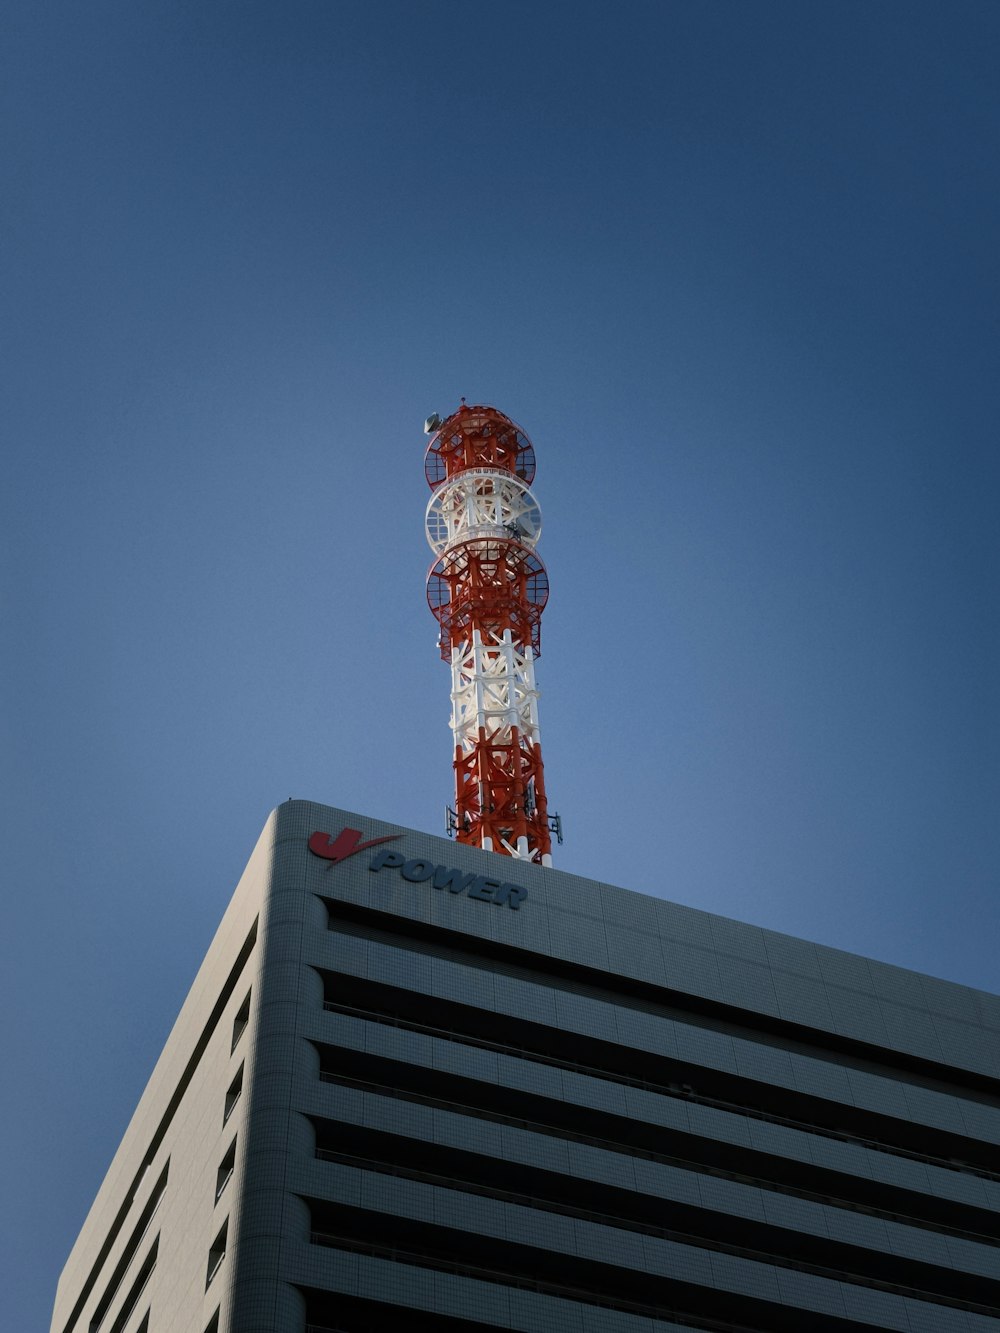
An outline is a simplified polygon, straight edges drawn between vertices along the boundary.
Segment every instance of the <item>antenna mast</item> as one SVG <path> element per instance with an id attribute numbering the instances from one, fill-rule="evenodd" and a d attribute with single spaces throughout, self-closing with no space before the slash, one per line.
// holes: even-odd
<path id="1" fill-rule="evenodd" d="M 529 488 L 535 473 L 535 454 L 529 438 L 510 419 L 492 407 L 463 405 L 444 421 L 430 416 L 424 430 L 432 435 L 425 457 L 425 474 L 433 492 L 426 513 L 426 533 L 435 558 L 427 577 L 427 601 L 440 626 L 439 649 L 452 670 L 452 719 L 456 786 L 455 809 L 448 811 L 448 829 L 460 842 L 550 866 L 552 831 L 562 842 L 559 816 L 548 816 L 539 735 L 534 663 L 539 654 L 541 615 L 548 597 L 548 573 L 534 550 L 541 530 L 541 511 Z"/>

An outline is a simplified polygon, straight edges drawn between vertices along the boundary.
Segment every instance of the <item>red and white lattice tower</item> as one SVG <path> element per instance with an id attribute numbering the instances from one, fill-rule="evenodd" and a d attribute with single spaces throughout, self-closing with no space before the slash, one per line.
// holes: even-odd
<path id="1" fill-rule="evenodd" d="M 456 797 L 447 825 L 460 842 L 547 865 L 551 863 L 551 831 L 559 832 L 558 818 L 548 816 L 539 734 L 534 663 L 539 654 L 541 615 L 548 597 L 548 575 L 534 549 L 541 530 L 541 511 L 529 488 L 535 473 L 535 456 L 530 440 L 510 419 L 492 407 L 467 405 L 463 405 L 443 422 L 433 415 L 424 430 L 433 434 L 425 457 L 425 472 L 433 493 L 426 512 L 426 534 L 436 558 L 427 576 L 427 599 L 440 627 L 439 649 L 452 668 L 452 719 Z"/>

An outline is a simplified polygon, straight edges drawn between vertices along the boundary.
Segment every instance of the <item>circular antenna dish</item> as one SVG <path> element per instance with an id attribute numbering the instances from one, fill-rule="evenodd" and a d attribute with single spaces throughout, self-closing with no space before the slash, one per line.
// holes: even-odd
<path id="1" fill-rule="evenodd" d="M 443 421 L 437 413 L 432 413 L 426 420 L 424 424 L 424 433 L 430 435 L 434 433 Z"/>

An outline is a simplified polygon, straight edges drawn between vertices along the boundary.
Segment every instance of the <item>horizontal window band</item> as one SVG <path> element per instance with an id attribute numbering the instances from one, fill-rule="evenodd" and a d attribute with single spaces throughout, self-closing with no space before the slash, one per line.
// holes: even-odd
<path id="1" fill-rule="evenodd" d="M 490 1122 L 509 1125 L 543 1135 L 737 1181 L 855 1211 L 996 1245 L 996 1215 L 989 1211 L 884 1184 L 726 1142 L 687 1134 L 587 1107 L 344 1048 L 313 1042 L 320 1054 L 321 1080 Z M 667 1140 L 676 1151 L 667 1154 L 662 1148 Z"/>
<path id="2" fill-rule="evenodd" d="M 789 1051 L 942 1092 L 955 1094 L 996 1107 L 1000 1098 L 1000 1079 L 804 1024 L 753 1011 L 497 941 L 490 940 L 320 895 L 328 913 L 328 929 L 375 940 L 422 955 L 449 959 L 463 965 L 530 981 L 572 994 L 578 994 L 697 1025 Z"/>
<path id="3" fill-rule="evenodd" d="M 382 1333 L 386 1330 L 403 1330 L 407 1333 L 488 1333 L 502 1326 L 504 1333 L 510 1333 L 509 1324 L 499 1325 L 440 1314 L 436 1311 L 392 1304 L 388 1301 L 377 1301 L 337 1292 L 298 1286 L 306 1304 L 306 1321 L 304 1333 Z"/>
<path id="4" fill-rule="evenodd" d="M 810 1308 L 766 1299 L 633 1268 L 557 1252 L 427 1222 L 306 1197 L 304 1201 L 311 1211 L 310 1240 L 315 1245 L 366 1253 L 426 1267 L 451 1266 L 449 1271 L 510 1287 L 529 1282 L 533 1288 L 586 1304 L 604 1304 L 654 1318 L 688 1318 L 695 1313 L 710 1320 L 727 1321 L 754 1333 L 802 1333 L 804 1315 L 811 1333 L 842 1333 L 871 1325 L 818 1313 Z M 927 1304 L 929 1309 L 946 1305 L 996 1316 L 1000 1311 L 963 1303 L 939 1301 Z"/>
<path id="5" fill-rule="evenodd" d="M 967 1170 L 1000 1181 L 993 1168 L 999 1146 L 917 1123 L 805 1094 L 793 1089 L 689 1063 L 606 1040 L 491 1013 L 480 1008 L 347 974 L 317 969 L 324 983 L 325 1009 L 512 1056 L 686 1100 L 952 1170 Z M 511 1032 L 517 1032 L 517 1045 L 511 1045 Z M 953 1159 L 969 1164 L 960 1168 Z"/>
<path id="6" fill-rule="evenodd" d="M 582 1178 L 498 1158 L 312 1116 L 317 1138 L 317 1158 L 439 1187 L 665 1239 L 716 1249 L 780 1267 L 790 1267 L 836 1280 L 840 1278 L 914 1296 L 977 1302 L 981 1306 L 1000 1307 L 1000 1264 L 996 1281 L 951 1265 L 948 1255 L 941 1264 L 899 1256 L 882 1248 L 873 1249 L 782 1226 Z"/>
<path id="7" fill-rule="evenodd" d="M 391 1303 L 387 1292 L 385 1300 L 376 1300 L 323 1289 L 298 1286 L 306 1302 L 306 1333 L 382 1333 L 386 1330 L 403 1330 L 407 1333 L 488 1333 L 496 1328 L 511 1333 L 511 1325 L 505 1321 L 502 1325 L 482 1320 L 471 1320 L 411 1306 Z M 744 1326 L 689 1317 L 684 1318 L 684 1325 L 713 1333 L 755 1333 Z M 377 1246 L 355 1246 L 348 1252 L 376 1258 L 391 1258 L 406 1266 L 416 1266 L 409 1256 L 395 1252 L 390 1256 L 379 1254 Z M 460 1265 L 427 1263 L 418 1266 L 474 1279 L 476 1275 Z M 519 1289 L 559 1299 L 563 1294 L 526 1281 L 511 1284 Z M 612 1302 L 601 1303 L 591 1302 L 587 1308 L 622 1311 L 624 1307 Z M 677 1326 L 672 1319 L 657 1326 L 666 1333 Z M 643 1333 L 653 1333 L 644 1322 Z M 552 1312 L 557 1315 L 563 1312 L 557 1309 Z M 630 1309 L 625 1313 L 638 1313 Z"/>

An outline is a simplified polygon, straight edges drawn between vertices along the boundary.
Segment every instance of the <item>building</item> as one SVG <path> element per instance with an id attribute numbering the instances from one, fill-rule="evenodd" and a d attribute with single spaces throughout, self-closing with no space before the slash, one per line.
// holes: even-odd
<path id="1" fill-rule="evenodd" d="M 904 1330 L 908 1333 L 1000 1331 L 1000 998 L 604 884 L 303 801 L 289 801 L 270 817 L 59 1281 L 52 1333 L 283 1333 L 287 1330 L 543 1330 L 547 1333 L 653 1333 L 657 1330 Z"/>

